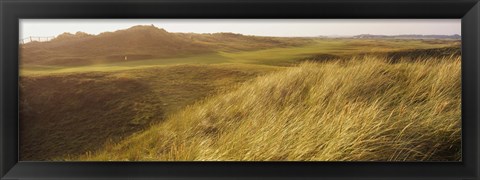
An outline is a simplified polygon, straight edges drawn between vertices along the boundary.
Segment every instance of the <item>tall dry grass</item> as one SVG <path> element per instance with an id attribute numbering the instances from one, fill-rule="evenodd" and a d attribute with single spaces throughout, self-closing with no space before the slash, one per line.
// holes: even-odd
<path id="1" fill-rule="evenodd" d="M 118 144 L 107 144 L 104 149 L 72 159 L 79 160 L 157 160 L 161 161 L 180 160 L 273 161 L 428 161 L 461 161 L 461 61 L 459 56 L 440 59 L 423 59 L 419 61 L 402 61 L 390 64 L 385 58 L 375 57 L 356 58 L 349 61 L 317 63 L 307 62 L 298 66 L 257 78 L 236 88 L 236 90 L 211 97 L 188 107 L 162 123 L 154 126 L 147 131 L 133 136 Z"/>

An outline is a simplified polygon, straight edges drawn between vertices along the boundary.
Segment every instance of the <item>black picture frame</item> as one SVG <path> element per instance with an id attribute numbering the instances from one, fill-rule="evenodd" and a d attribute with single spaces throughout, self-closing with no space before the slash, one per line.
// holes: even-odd
<path id="1" fill-rule="evenodd" d="M 478 0 L 296 0 L 154 0 L 119 0 L 115 1 L 99 0 L 0 0 L 0 50 L 0 77 L 0 179 L 183 179 L 433 179 L 472 179 L 480 179 L 479 107 L 480 97 L 479 81 L 480 69 L 480 4 Z M 291 162 L 18 162 L 18 54 L 19 20 L 23 18 L 39 19 L 44 18 L 71 18 L 75 19 L 96 18 L 244 18 L 286 18 L 290 19 L 309 18 L 374 18 L 378 19 L 393 18 L 411 19 L 422 18 L 462 18 L 462 162 Z"/>

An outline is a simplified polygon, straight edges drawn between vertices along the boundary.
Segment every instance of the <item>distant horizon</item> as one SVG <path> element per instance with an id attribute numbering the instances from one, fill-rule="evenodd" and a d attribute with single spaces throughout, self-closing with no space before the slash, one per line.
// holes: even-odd
<path id="1" fill-rule="evenodd" d="M 93 35 L 97 35 L 101 33 L 122 30 L 141 25 L 149 26 L 153 25 L 158 28 L 163 29 L 172 33 L 196 33 L 200 34 L 229 33 L 258 36 L 283 37 L 348 37 L 360 35 L 378 35 L 391 36 L 414 35 L 441 35 L 450 36 L 457 35 L 461 36 L 461 23 L 460 19 L 416 19 L 412 20 L 402 19 L 389 20 L 379 19 L 361 19 L 357 20 L 333 19 L 304 19 L 300 20 L 286 19 L 277 19 L 273 20 L 261 19 L 250 20 L 242 19 L 238 20 L 234 19 L 229 20 L 223 19 L 193 20 L 191 19 L 164 19 L 150 20 L 144 19 L 136 20 L 130 19 L 126 20 L 98 19 L 91 20 L 87 19 L 74 20 L 58 19 L 20 19 L 20 28 L 19 39 L 23 39 L 29 37 L 56 37 L 61 34 L 66 33 L 74 34 L 77 32 L 82 32 Z"/>

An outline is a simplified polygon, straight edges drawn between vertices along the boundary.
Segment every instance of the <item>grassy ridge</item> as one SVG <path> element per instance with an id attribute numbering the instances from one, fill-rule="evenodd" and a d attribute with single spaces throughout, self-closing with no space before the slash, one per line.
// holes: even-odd
<path id="1" fill-rule="evenodd" d="M 246 81 L 260 75 L 277 70 L 275 67 L 246 65 L 221 64 L 223 65 L 179 65 L 118 71 L 114 73 L 106 71 L 100 72 L 51 74 L 30 76 L 21 76 L 20 81 L 20 142 L 20 160 L 44 160 L 58 158 L 66 154 L 75 155 L 100 148 L 106 140 L 115 142 L 134 133 L 145 129 L 152 123 L 162 122 L 166 116 L 198 100 L 241 82 Z"/>
<path id="2" fill-rule="evenodd" d="M 388 59 L 376 57 L 366 57 L 343 61 L 318 63 L 306 62 L 301 65 L 263 76 L 242 85 L 235 90 L 213 96 L 189 106 L 179 112 L 169 116 L 165 122 L 155 125 L 143 132 L 133 135 L 119 143 L 110 143 L 98 151 L 88 153 L 80 157 L 71 157 L 66 159 L 83 160 L 268 160 L 366 161 L 416 161 L 421 160 L 434 161 L 453 160 L 457 161 L 461 159 L 461 84 L 460 56 L 453 56 L 440 59 L 425 59 L 402 61 L 391 64 Z"/>

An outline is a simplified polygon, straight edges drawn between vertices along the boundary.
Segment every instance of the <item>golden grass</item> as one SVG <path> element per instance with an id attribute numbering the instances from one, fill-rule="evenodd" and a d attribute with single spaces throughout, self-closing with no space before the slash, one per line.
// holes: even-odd
<path id="1" fill-rule="evenodd" d="M 278 67 L 242 64 L 193 65 L 176 65 L 114 71 L 108 71 L 81 73 L 77 72 L 51 73 L 21 76 L 19 81 L 20 89 L 20 144 L 19 148 L 20 160 L 50 160 L 69 155 L 78 155 L 101 148 L 105 141 L 117 142 L 156 123 L 163 122 L 165 118 L 202 98 L 221 92 L 234 85 L 283 68 Z"/>
<path id="2" fill-rule="evenodd" d="M 459 56 L 441 59 L 425 59 L 421 61 L 401 61 L 393 64 L 380 57 L 365 57 L 344 61 L 318 63 L 306 62 L 294 67 L 259 77 L 223 94 L 213 96 L 189 106 L 160 123 L 141 133 L 135 134 L 119 143 L 107 143 L 104 148 L 95 152 L 89 152 L 82 156 L 67 158 L 71 160 L 91 161 L 102 160 L 113 160 L 130 161 L 134 160 L 173 161 L 191 160 L 208 161 L 390 161 L 461 161 L 461 61 Z"/>

